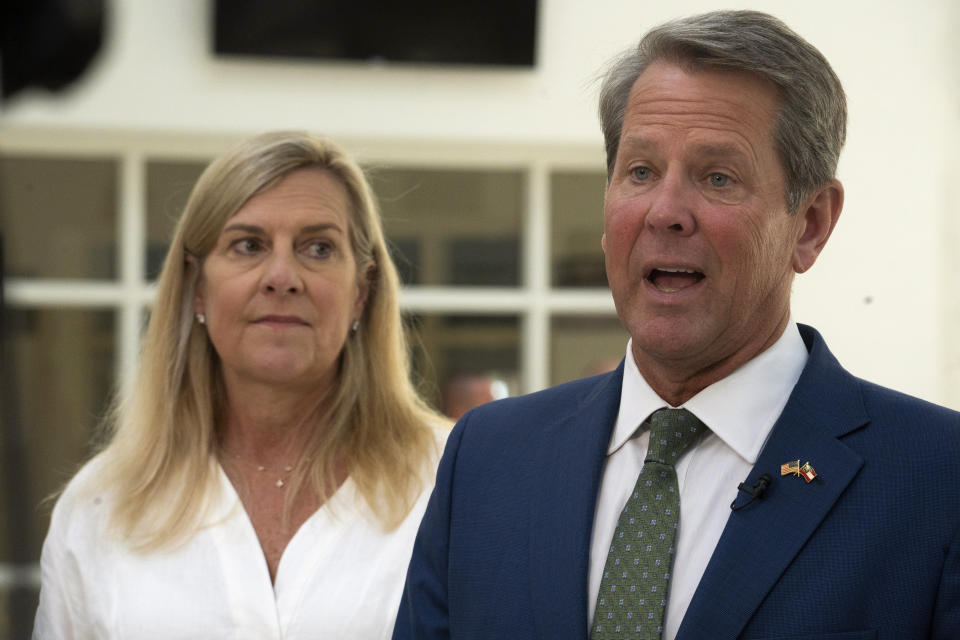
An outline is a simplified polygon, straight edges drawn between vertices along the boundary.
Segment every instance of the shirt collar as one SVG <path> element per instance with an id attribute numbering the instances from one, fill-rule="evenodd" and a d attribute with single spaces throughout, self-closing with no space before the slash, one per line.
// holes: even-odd
<path id="1" fill-rule="evenodd" d="M 769 348 L 727 376 L 702 390 L 682 405 L 693 413 L 744 460 L 753 464 L 784 407 L 807 361 L 808 353 L 796 325 L 791 319 L 780 338 Z M 631 338 L 627 345 L 620 408 L 608 450 L 608 456 L 623 446 L 637 431 L 638 427 L 654 411 L 669 405 L 656 394 L 640 373 L 633 358 Z"/>

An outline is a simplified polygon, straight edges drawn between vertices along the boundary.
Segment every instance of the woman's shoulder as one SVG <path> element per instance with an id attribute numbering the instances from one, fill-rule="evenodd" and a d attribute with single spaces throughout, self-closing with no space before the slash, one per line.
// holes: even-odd
<path id="1" fill-rule="evenodd" d="M 83 465 L 66 486 L 56 501 L 51 518 L 50 535 L 82 538 L 84 533 L 89 534 L 102 529 L 108 512 L 109 492 L 99 481 L 103 474 L 105 462 L 102 456 L 96 456 Z"/>
<path id="2" fill-rule="evenodd" d="M 43 545 L 40 562 L 41 570 L 41 589 L 34 631 L 34 638 L 87 637 L 91 635 L 86 623 L 88 597 L 92 599 L 97 596 L 86 592 L 86 578 L 111 574 L 101 563 L 101 550 L 108 547 L 102 543 L 105 508 L 103 496 L 98 492 L 97 481 L 101 474 L 102 462 L 99 457 L 87 462 L 72 478 L 57 498 Z"/>
<path id="3" fill-rule="evenodd" d="M 448 438 L 453 427 L 453 423 L 449 421 L 435 420 L 427 424 L 436 444 L 442 448 L 444 447 L 447 439 Z"/>
<path id="4" fill-rule="evenodd" d="M 427 465 L 434 474 L 438 464 L 446 445 L 447 440 L 453 427 L 452 423 L 446 422 L 442 420 L 435 420 L 426 424 L 432 439 L 429 455 L 427 458 Z"/>
<path id="5" fill-rule="evenodd" d="M 102 497 L 107 493 L 99 481 L 103 476 L 107 463 L 105 456 L 101 453 L 95 456 L 83 464 L 67 484 L 62 492 L 58 503 L 66 501 L 68 503 L 84 499 L 85 496 L 93 496 Z"/>
<path id="6" fill-rule="evenodd" d="M 437 469 L 453 425 L 440 420 L 433 420 L 426 423 L 426 428 L 429 434 L 427 441 L 427 449 L 420 459 L 418 475 L 425 491 L 429 493 L 433 486 Z"/>

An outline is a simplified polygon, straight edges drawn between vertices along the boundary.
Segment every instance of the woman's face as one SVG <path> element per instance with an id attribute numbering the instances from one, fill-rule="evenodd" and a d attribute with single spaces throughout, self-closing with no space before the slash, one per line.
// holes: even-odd
<path id="1" fill-rule="evenodd" d="M 288 391 L 299 387 L 308 393 L 327 388 L 336 374 L 339 357 L 354 320 L 360 318 L 368 290 L 366 281 L 358 282 L 357 267 L 349 239 L 349 199 L 343 184 L 329 172 L 312 167 L 293 171 L 249 200 L 224 226 L 213 250 L 205 258 L 194 302 L 195 312 L 205 314 L 208 334 L 220 358 L 228 389 L 238 383 L 276 385 Z"/>

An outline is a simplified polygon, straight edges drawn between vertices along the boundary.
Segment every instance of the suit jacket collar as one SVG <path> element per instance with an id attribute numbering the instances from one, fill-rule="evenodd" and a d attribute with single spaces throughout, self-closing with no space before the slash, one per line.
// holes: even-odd
<path id="1" fill-rule="evenodd" d="M 574 401 L 572 411 L 559 421 L 543 426 L 543 432 L 534 467 L 537 471 L 532 494 L 530 525 L 531 598 L 537 637 L 551 638 L 582 637 L 588 623 L 586 610 L 591 536 L 595 505 L 606 458 L 606 451 L 619 408 L 623 369 L 623 361 L 615 371 L 596 377 L 596 384 L 588 388 L 583 397 Z"/>
<path id="2" fill-rule="evenodd" d="M 737 637 L 775 583 L 861 468 L 863 459 L 839 441 L 841 437 L 869 422 L 856 379 L 841 367 L 814 328 L 798 325 L 811 356 L 746 483 L 752 485 L 763 472 L 774 477 L 765 499 L 731 514 L 678 633 L 677 640 L 695 640 L 705 637 Z M 612 427 L 618 414 L 623 363 L 616 371 L 600 376 L 564 418 L 542 427 L 544 437 L 537 452 L 530 515 L 531 602 L 538 637 L 581 637 L 588 627 L 587 596 L 590 549 L 594 512 Z M 820 477 L 809 485 L 798 477 L 780 477 L 780 464 L 799 458 L 812 463 Z"/>
<path id="3" fill-rule="evenodd" d="M 765 472 L 774 479 L 764 499 L 731 514 L 678 632 L 677 640 L 692 640 L 705 637 L 733 638 L 738 636 L 779 578 L 862 467 L 863 459 L 840 441 L 842 436 L 867 424 L 869 420 L 856 379 L 844 370 L 827 348 L 821 336 L 812 328 L 800 325 L 802 335 L 810 353 L 807 365 L 746 482 L 750 486 Z M 780 464 L 797 459 L 813 464 L 819 477 L 809 484 L 800 478 L 780 475 Z M 737 503 L 745 502 L 747 496 L 741 495 Z"/>

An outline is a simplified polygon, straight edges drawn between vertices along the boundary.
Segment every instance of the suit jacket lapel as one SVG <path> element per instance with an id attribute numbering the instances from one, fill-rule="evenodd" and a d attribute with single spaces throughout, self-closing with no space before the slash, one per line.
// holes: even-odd
<path id="1" fill-rule="evenodd" d="M 704 637 L 733 638 L 738 636 L 774 585 L 861 468 L 863 459 L 839 441 L 840 437 L 866 424 L 868 419 L 856 380 L 842 369 L 815 330 L 800 326 L 810 352 L 810 359 L 747 481 L 750 486 L 765 472 L 774 479 L 763 499 L 731 514 L 678 632 L 677 640 L 691 640 Z M 780 476 L 780 464 L 799 458 L 801 465 L 809 460 L 819 476 L 811 483 L 794 476 Z M 742 494 L 736 502 L 744 503 L 747 497 Z"/>
<path id="2" fill-rule="evenodd" d="M 605 376 L 580 400 L 574 403 L 571 413 L 556 423 L 544 426 L 537 456 L 530 517 L 530 587 L 537 638 L 582 638 L 588 625 L 586 608 L 591 537 L 595 506 L 611 432 L 619 410 L 623 367 L 623 362 L 617 370 Z"/>

